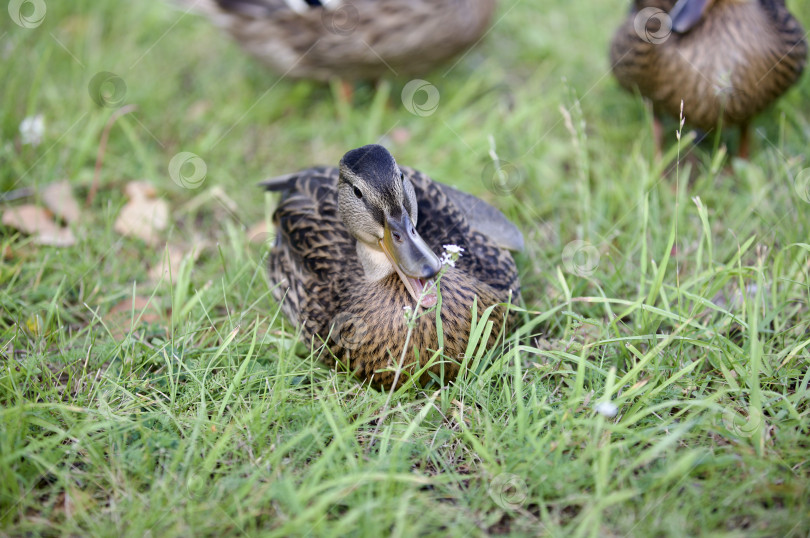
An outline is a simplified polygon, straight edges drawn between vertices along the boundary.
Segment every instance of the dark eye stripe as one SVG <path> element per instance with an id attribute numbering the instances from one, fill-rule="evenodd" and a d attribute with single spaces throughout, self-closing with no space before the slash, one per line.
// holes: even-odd
<path id="1" fill-rule="evenodd" d="M 371 205 L 366 202 L 366 206 L 371 214 L 375 221 L 382 226 L 384 226 L 384 215 L 383 211 L 379 209 L 376 205 Z"/>

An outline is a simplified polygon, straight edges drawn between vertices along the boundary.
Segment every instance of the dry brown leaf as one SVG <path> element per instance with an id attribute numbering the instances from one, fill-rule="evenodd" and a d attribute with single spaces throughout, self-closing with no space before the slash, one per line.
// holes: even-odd
<path id="1" fill-rule="evenodd" d="M 96 502 L 92 494 L 70 484 L 66 490 L 59 493 L 53 506 L 54 513 L 57 518 L 65 517 L 70 520 L 77 514 L 84 514 L 93 510 L 96 506 Z M 84 451 L 77 444 L 74 448 Z"/>
<path id="2" fill-rule="evenodd" d="M 46 210 L 37 206 L 28 204 L 7 209 L 3 215 L 2 224 L 12 227 L 27 234 L 32 235 L 39 233 L 42 229 L 53 230 L 59 228 Z"/>
<path id="3" fill-rule="evenodd" d="M 412 136 L 410 130 L 404 127 L 396 127 L 391 131 L 390 135 L 392 140 L 397 144 L 405 144 L 409 142 Z"/>
<path id="4" fill-rule="evenodd" d="M 172 282 L 175 282 L 179 273 L 181 265 L 186 256 L 187 252 L 181 247 L 174 245 L 167 245 L 168 257 L 165 250 L 161 251 L 161 260 L 149 270 L 149 276 L 151 280 L 156 282 L 164 278 L 167 280 L 171 278 Z M 196 261 L 203 247 L 202 243 L 190 250 L 192 260 Z"/>
<path id="5" fill-rule="evenodd" d="M 137 198 L 155 198 L 157 195 L 157 191 L 153 185 L 147 181 L 130 181 L 125 187 L 125 193 L 130 199 Z"/>
<path id="6" fill-rule="evenodd" d="M 57 216 L 69 223 L 76 222 L 80 216 L 80 207 L 73 194 L 72 188 L 68 180 L 63 180 L 49 185 L 42 191 L 42 199 L 46 206 Z"/>
<path id="7" fill-rule="evenodd" d="M 140 323 L 155 323 L 160 321 L 164 317 L 156 303 L 156 299 L 150 299 L 146 297 L 138 296 L 126 298 L 113 306 L 104 318 L 105 323 L 115 339 L 120 339 L 129 332 L 137 328 Z"/>
<path id="8" fill-rule="evenodd" d="M 37 237 L 35 237 L 35 242 L 38 244 L 59 247 L 68 247 L 73 245 L 76 243 L 76 239 L 72 231 L 67 228 L 58 228 L 57 230 L 51 231 L 41 231 Z"/>
<path id="9" fill-rule="evenodd" d="M 14 228 L 26 234 L 34 236 L 34 241 L 38 244 L 61 247 L 72 246 L 76 241 L 75 237 L 69 229 L 58 226 L 48 211 L 40 207 L 28 204 L 15 207 L 5 210 L 2 220 L 3 225 Z"/>
<path id="10" fill-rule="evenodd" d="M 169 204 L 164 200 L 156 198 L 156 191 L 151 184 L 141 181 L 134 181 L 127 184 L 125 191 L 130 198 L 129 202 L 123 207 L 115 223 L 114 229 L 122 235 L 138 237 L 151 245 L 157 244 L 161 231 L 166 229 L 169 219 Z"/>
<path id="11" fill-rule="evenodd" d="M 144 312 L 141 317 L 142 321 L 153 322 L 161 318 L 156 306 L 156 301 L 142 296 L 133 297 L 129 297 L 121 301 L 112 307 L 108 313 L 112 315 L 122 313 L 130 314 L 134 309 L 136 317 L 143 311 L 148 308 L 151 310 Z"/>
<path id="12" fill-rule="evenodd" d="M 184 257 L 184 253 L 182 249 L 173 245 L 168 245 L 168 254 L 165 250 L 161 252 L 161 260 L 149 270 L 149 276 L 152 281 L 157 281 L 163 278 L 167 279 L 171 278 L 173 283 L 179 274 L 180 266 Z"/>
<path id="13" fill-rule="evenodd" d="M 274 232 L 273 226 L 268 224 L 266 220 L 262 220 L 249 228 L 246 232 L 249 242 L 253 244 L 264 244 L 272 240 L 272 235 Z"/>
<path id="14" fill-rule="evenodd" d="M 191 105 L 187 111 L 186 114 L 189 120 L 193 121 L 202 117 L 209 112 L 212 106 L 211 101 L 205 100 L 198 100 Z"/>

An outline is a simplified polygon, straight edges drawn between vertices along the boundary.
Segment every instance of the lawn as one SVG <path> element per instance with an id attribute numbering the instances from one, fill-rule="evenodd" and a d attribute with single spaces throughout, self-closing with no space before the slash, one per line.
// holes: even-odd
<path id="1" fill-rule="evenodd" d="M 610 74 L 606 47 L 629 2 L 501 1 L 492 32 L 462 60 L 426 75 L 433 101 L 410 101 L 407 77 L 358 86 L 349 102 L 336 86 L 278 79 L 202 19 L 160 1 L 44 0 L 45 18 L 25 29 L 0 11 L 0 52 L 4 71 L 0 94 L 0 212 L 46 203 L 46 186 L 68 179 L 80 213 L 69 225 L 74 244 L 50 247 L 8 225 L 0 231 L 0 535 L 413 535 L 697 535 L 806 536 L 810 529 L 810 286 L 810 108 L 810 75 L 756 121 L 751 161 L 735 159 L 736 132 L 713 133 L 697 147 L 687 125 L 678 141 L 676 120 L 668 123 L 663 157 L 656 159 L 649 114 L 641 99 L 622 91 Z M 263 259 L 272 230 L 260 231 L 276 200 L 255 187 L 262 179 L 317 164 L 335 164 L 346 150 L 380 140 L 400 162 L 486 199 L 509 215 L 525 233 L 526 249 L 517 256 L 523 292 L 518 329 L 501 349 L 477 352 L 465 377 L 445 388 L 409 386 L 389 397 L 318 360 L 324 351 L 301 343 L 271 297 Z M 132 181 L 149 181 L 153 192 L 137 195 L 168 210 L 165 228 L 146 240 L 123 233 L 116 223 L 129 202 Z M 810 29 L 810 3 L 787 0 L 797 17 Z"/>

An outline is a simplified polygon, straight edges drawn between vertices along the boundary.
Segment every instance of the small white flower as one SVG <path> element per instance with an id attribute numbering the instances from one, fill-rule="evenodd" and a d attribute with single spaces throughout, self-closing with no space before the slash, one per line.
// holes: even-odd
<path id="1" fill-rule="evenodd" d="M 618 409 L 616 405 L 609 401 L 603 401 L 598 403 L 595 407 L 596 412 L 604 416 L 610 418 L 615 417 L 618 411 Z"/>
<path id="2" fill-rule="evenodd" d="M 32 145 L 35 147 L 39 145 L 43 139 L 45 127 L 43 115 L 38 113 L 38 115 L 26 117 L 20 124 L 19 128 L 21 139 L 23 145 Z"/>
<path id="3" fill-rule="evenodd" d="M 448 265 L 455 268 L 455 263 L 461 255 L 465 248 L 452 244 L 448 244 L 443 246 L 445 252 L 442 255 L 440 262 L 444 265 Z"/>

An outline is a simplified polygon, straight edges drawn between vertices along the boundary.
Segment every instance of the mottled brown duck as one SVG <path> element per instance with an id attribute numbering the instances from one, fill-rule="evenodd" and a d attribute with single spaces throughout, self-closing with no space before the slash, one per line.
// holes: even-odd
<path id="1" fill-rule="evenodd" d="M 193 4 L 229 33 L 243 48 L 285 77 L 314 79 L 325 81 L 335 77 L 345 80 L 375 80 L 383 77 L 423 75 L 477 43 L 489 26 L 495 6 L 495 0 L 197 0 Z"/>
<path id="2" fill-rule="evenodd" d="M 404 374 L 396 377 L 397 385 L 435 356 L 440 347 L 436 321 L 437 311 L 441 321 L 444 360 L 439 360 L 419 378 L 422 384 L 429 382 L 431 371 L 446 382 L 455 378 L 467 347 L 474 304 L 478 318 L 487 307 L 497 305 L 489 318 L 494 322 L 488 343 L 491 347 L 508 322 L 508 304 L 519 300 L 519 277 L 510 251 L 523 249 L 522 233 L 498 210 L 478 198 L 442 184 L 413 169 L 398 165 L 390 153 L 380 145 L 369 145 L 346 152 L 338 167 L 318 167 L 262 182 L 267 189 L 282 192 L 275 214 L 276 240 L 269 257 L 269 272 L 275 298 L 288 319 L 301 330 L 303 339 L 316 345 L 327 344 L 329 361 L 338 361 L 361 379 L 378 388 L 394 385 L 396 367 L 402 362 Z M 462 256 L 452 264 L 436 255 L 446 244 L 463 248 Z M 422 314 L 413 322 L 411 334 L 405 317 L 409 308 Z"/>
<path id="3" fill-rule="evenodd" d="M 779 97 L 799 79 L 806 61 L 807 45 L 802 26 L 786 8 L 784 0 L 635 0 L 632 11 L 613 37 L 610 54 L 614 74 L 625 89 L 638 92 L 652 102 L 655 115 L 665 113 L 678 119 L 682 100 L 687 123 L 707 132 L 719 126 L 740 126 L 739 156 L 747 157 L 749 150 L 748 128 L 751 119 Z M 661 124 L 656 124 L 657 147 L 660 148 Z"/>

